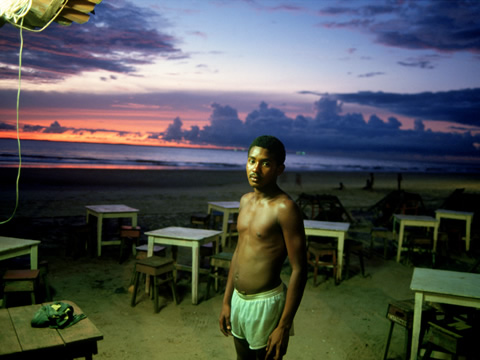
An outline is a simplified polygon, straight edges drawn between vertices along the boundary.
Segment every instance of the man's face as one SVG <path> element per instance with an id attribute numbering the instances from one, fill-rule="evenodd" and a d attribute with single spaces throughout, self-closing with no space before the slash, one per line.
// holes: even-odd
<path id="1" fill-rule="evenodd" d="M 269 185 L 275 183 L 277 178 L 284 170 L 284 164 L 278 165 L 274 158 L 267 149 L 257 146 L 253 146 L 250 151 L 248 157 L 246 168 L 248 180 L 250 185 L 255 188 L 261 188 Z"/>

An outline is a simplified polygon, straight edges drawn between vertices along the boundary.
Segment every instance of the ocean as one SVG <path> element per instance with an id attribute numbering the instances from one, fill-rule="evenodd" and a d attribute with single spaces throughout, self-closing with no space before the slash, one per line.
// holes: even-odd
<path id="1" fill-rule="evenodd" d="M 61 142 L 26 140 L 21 140 L 21 153 L 22 167 L 55 168 L 85 168 L 108 169 L 156 169 L 169 170 L 173 169 L 238 170 L 244 169 L 248 153 L 244 150 L 201 149 L 197 148 L 164 147 Z M 287 153 L 286 166 L 286 171 L 311 171 L 378 172 L 423 172 L 476 173 L 480 172 L 480 165 L 414 161 L 389 161 L 371 158 L 343 157 L 327 155 L 296 153 Z M 19 162 L 17 141 L 13 139 L 0 139 L 0 167 L 17 167 Z"/>

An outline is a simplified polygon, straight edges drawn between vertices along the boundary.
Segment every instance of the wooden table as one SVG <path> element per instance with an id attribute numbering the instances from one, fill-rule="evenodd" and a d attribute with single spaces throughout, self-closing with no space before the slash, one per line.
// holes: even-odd
<path id="1" fill-rule="evenodd" d="M 20 256 L 25 255 L 30 255 L 30 269 L 38 269 L 38 246 L 41 242 L 37 240 L 22 239 L 18 238 L 6 237 L 0 237 L 0 260 L 3 260 Z"/>
<path id="2" fill-rule="evenodd" d="M 422 307 L 425 301 L 480 308 L 480 274 L 449 271 L 419 268 L 415 268 L 413 274 L 410 287 L 415 293 L 415 301 L 413 325 L 411 353 L 411 360 L 417 359 L 419 344 L 420 331 L 422 312 Z"/>
<path id="3" fill-rule="evenodd" d="M 472 212 L 466 212 L 450 210 L 443 209 L 439 209 L 435 211 L 436 215 L 436 219 L 440 222 L 442 218 L 445 218 L 465 221 L 466 225 L 466 251 L 469 251 L 470 247 L 471 231 L 471 226 L 474 213 Z M 434 240 L 435 238 L 434 246 L 434 250 L 436 250 L 436 247 L 438 235 L 438 226 L 435 229 L 435 233 Z"/>
<path id="4" fill-rule="evenodd" d="M 311 220 L 304 220 L 305 232 L 306 236 L 314 236 L 331 237 L 337 239 L 337 282 L 340 282 L 342 277 L 343 259 L 345 236 L 349 229 L 351 223 L 337 222 L 331 222 Z"/>
<path id="5" fill-rule="evenodd" d="M 410 215 L 394 214 L 393 225 L 393 233 L 396 234 L 396 224 L 398 221 L 399 225 L 398 245 L 397 254 L 397 262 L 400 262 L 401 254 L 403 248 L 403 244 L 405 229 L 406 226 L 419 227 L 434 228 L 434 242 L 433 251 L 435 251 L 436 241 L 435 234 L 438 234 L 438 227 L 439 221 L 433 217 L 427 216 Z"/>
<path id="6" fill-rule="evenodd" d="M 234 214 L 239 212 L 240 203 L 237 201 L 221 201 L 219 202 L 208 202 L 208 211 L 207 209 L 208 214 L 212 214 L 214 210 L 218 211 L 223 213 L 222 231 L 222 235 L 221 239 L 222 249 L 224 249 L 226 244 L 226 239 L 228 235 L 228 223 L 230 216 Z"/>
<path id="7" fill-rule="evenodd" d="M 11 359 L 52 359 L 85 357 L 87 359 L 92 359 L 93 354 L 97 354 L 97 341 L 102 340 L 103 335 L 92 322 L 88 317 L 69 327 L 64 329 L 40 328 L 35 328 L 31 326 L 31 321 L 37 311 L 41 308 L 41 304 L 27 306 L 15 307 L 4 309 L 0 309 L 0 330 L 0 359 L 6 358 Z M 84 313 L 77 305 L 70 301 L 61 301 L 70 304 L 74 307 L 74 314 L 79 314 Z"/>
<path id="8" fill-rule="evenodd" d="M 219 238 L 222 231 L 199 229 L 195 228 L 175 227 L 169 227 L 144 233 L 148 236 L 148 249 L 147 256 L 152 256 L 154 244 L 158 244 L 178 246 L 190 247 L 192 251 L 192 264 L 191 268 L 192 274 L 192 303 L 197 305 L 198 301 L 199 264 L 200 251 L 200 245 L 208 243 L 215 242 L 215 253 L 218 253 L 219 247 Z M 183 268 L 190 270 L 189 268 L 176 263 L 176 268 Z M 175 261 L 176 259 L 176 252 L 173 252 Z"/>
<path id="9" fill-rule="evenodd" d="M 129 207 L 125 205 L 89 205 L 85 206 L 86 210 L 86 221 L 88 224 L 90 215 L 97 217 L 97 255 L 101 257 L 101 250 L 102 246 L 107 245 L 119 245 L 121 240 L 113 241 L 102 241 L 102 229 L 103 219 L 108 218 L 131 218 L 131 226 L 137 226 L 137 214 L 140 210 Z"/>

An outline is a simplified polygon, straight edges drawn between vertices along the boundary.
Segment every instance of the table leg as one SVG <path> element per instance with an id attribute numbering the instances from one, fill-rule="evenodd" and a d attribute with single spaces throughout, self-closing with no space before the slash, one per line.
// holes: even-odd
<path id="1" fill-rule="evenodd" d="M 147 257 L 149 257 L 153 256 L 154 242 L 155 237 L 149 236 L 148 235 L 147 253 Z M 150 276 L 146 276 L 145 287 L 145 293 L 148 294 L 149 294 L 150 284 Z"/>
<path id="2" fill-rule="evenodd" d="M 38 245 L 35 245 L 30 247 L 30 262 L 31 270 L 35 270 L 38 269 Z"/>
<path id="3" fill-rule="evenodd" d="M 133 214 L 135 215 L 132 215 L 131 220 L 132 228 L 135 228 L 137 225 L 137 214 Z M 135 257 L 137 255 L 136 246 L 139 245 L 135 242 L 137 241 L 132 241 L 132 253 Z"/>
<path id="4" fill-rule="evenodd" d="M 415 295 L 414 314 L 413 323 L 412 336 L 411 349 L 411 353 L 410 360 L 416 360 L 417 358 L 419 348 L 419 344 L 421 325 L 421 321 L 423 304 L 424 296 L 423 292 L 416 292 Z"/>
<path id="5" fill-rule="evenodd" d="M 217 237 L 213 240 L 215 243 L 215 254 L 217 254 L 220 252 L 219 245 L 220 240 L 217 235 Z M 217 277 L 216 275 L 215 280 L 214 287 L 215 291 L 218 291 L 219 281 L 218 275 Z M 215 267 L 214 271 L 216 272 L 218 271 L 218 267 Z"/>
<path id="6" fill-rule="evenodd" d="M 472 217 L 468 216 L 466 220 L 466 251 L 468 252 L 470 249 L 470 245 L 471 229 Z"/>
<path id="7" fill-rule="evenodd" d="M 400 262 L 401 254 L 403 245 L 404 229 L 405 226 L 403 222 L 401 220 L 400 223 L 400 228 L 398 237 L 398 241 L 397 258 L 397 262 Z"/>
<path id="8" fill-rule="evenodd" d="M 147 254 L 147 257 L 149 257 L 153 256 L 154 242 L 154 237 L 150 236 L 148 236 Z"/>
<path id="9" fill-rule="evenodd" d="M 339 234 L 337 241 L 337 283 L 341 283 L 340 282 L 342 278 L 343 260 L 344 245 L 345 234 L 345 232 L 344 234 L 343 232 Z"/>
<path id="10" fill-rule="evenodd" d="M 221 239 L 222 249 L 224 249 L 226 245 L 226 241 L 228 229 L 228 222 L 230 214 L 228 210 L 227 210 L 223 212 L 222 231 L 222 237 Z"/>
<path id="11" fill-rule="evenodd" d="M 192 247 L 192 304 L 196 305 L 198 302 L 198 293 L 199 271 L 199 248 L 198 243 L 195 243 Z"/>
<path id="12" fill-rule="evenodd" d="M 98 214 L 97 217 L 97 254 L 100 258 L 101 255 L 102 243 L 102 232 L 103 216 L 102 214 Z"/>
<path id="13" fill-rule="evenodd" d="M 435 253 L 436 251 L 438 238 L 438 234 L 440 221 L 440 218 L 437 214 L 436 218 L 438 222 L 437 223 L 438 225 L 434 227 L 433 247 L 433 252 Z"/>

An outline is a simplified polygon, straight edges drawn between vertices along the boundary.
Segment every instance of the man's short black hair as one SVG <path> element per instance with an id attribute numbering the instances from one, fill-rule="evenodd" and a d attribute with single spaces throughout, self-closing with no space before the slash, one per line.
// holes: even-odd
<path id="1" fill-rule="evenodd" d="M 267 135 L 263 135 L 256 138 L 251 144 L 247 152 L 250 153 L 251 148 L 255 146 L 261 147 L 268 150 L 274 157 L 278 165 L 283 165 L 285 161 L 286 155 L 284 144 L 280 140 L 273 136 Z"/>

